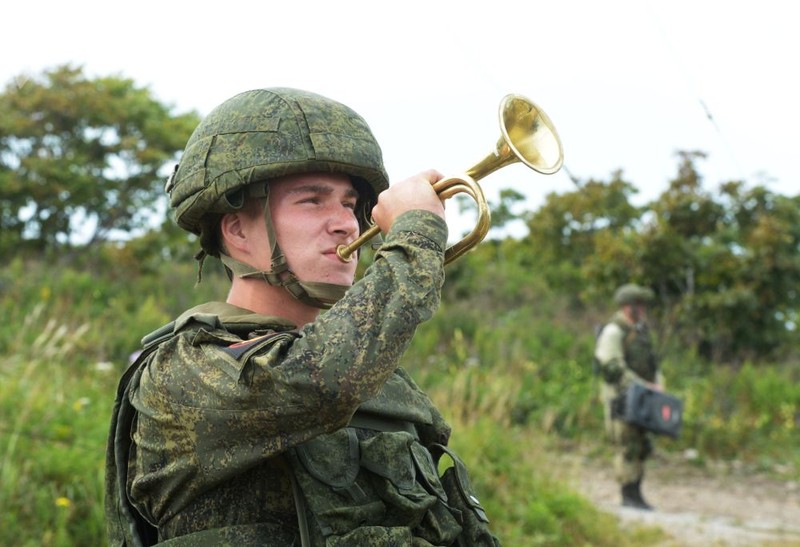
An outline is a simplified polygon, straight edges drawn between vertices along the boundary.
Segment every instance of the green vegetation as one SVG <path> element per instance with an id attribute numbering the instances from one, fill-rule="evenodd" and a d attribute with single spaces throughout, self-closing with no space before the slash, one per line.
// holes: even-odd
<path id="1" fill-rule="evenodd" d="M 0 253 L 22 246 L 40 251 L 76 240 L 96 242 L 108 240 L 121 231 L 126 232 L 148 226 L 150 211 L 162 195 L 165 175 L 199 119 L 196 113 L 174 115 L 171 107 L 156 100 L 147 88 L 137 87 L 132 80 L 116 76 L 87 79 L 80 67 L 62 66 L 38 75 L 21 75 L 9 84 L 0 96 L 0 238 Z"/>
<path id="2" fill-rule="evenodd" d="M 568 298 L 556 294 L 529 272 L 494 265 L 495 295 L 473 286 L 472 297 L 452 295 L 466 288 L 457 264 L 440 313 L 421 327 L 404 364 L 438 403 L 454 428 L 453 445 L 471 466 L 477 486 L 499 532 L 509 545 L 654 545 L 663 535 L 650 528 L 622 535 L 612 517 L 599 512 L 566 485 L 569 469 L 562 469 L 564 451 L 596 450 L 593 439 L 601 427 L 601 415 L 595 399 L 596 383 L 588 360 L 593 340 L 590 317 L 603 315 L 600 310 L 571 312 Z M 194 303 L 225 294 L 225 276 L 207 266 L 203 282 L 192 291 L 195 274 L 192 263 L 166 264 L 154 271 L 117 268 L 125 251 L 113 247 L 93 258 L 96 270 L 115 274 L 91 275 L 82 267 L 16 260 L 0 272 L 0 310 L 6 319 L 0 329 L 0 472 L 0 544 L 35 545 L 98 545 L 103 543 L 102 500 L 103 460 L 109 413 L 118 378 L 139 338 Z M 675 351 L 665 364 L 669 384 L 688 404 L 682 439 L 659 444 L 662 450 L 697 449 L 701 456 L 698 465 L 715 458 L 737 459 L 758 469 L 779 469 L 793 480 L 800 476 L 800 453 L 796 445 L 796 415 L 800 400 L 796 371 L 789 367 L 748 364 L 739 368 L 709 367 L 694 355 Z"/>
<path id="3" fill-rule="evenodd" d="M 531 232 L 525 238 L 488 241 L 449 267 L 441 311 L 420 328 L 403 364 L 439 405 L 454 429 L 453 445 L 469 465 L 498 533 L 510 545 L 649 545 L 662 539 L 660 531 L 647 529 L 621 534 L 613 518 L 601 513 L 568 487 L 567 451 L 595 454 L 602 420 L 591 363 L 594 326 L 610 316 L 609 296 L 617 285 L 630 280 L 652 287 L 659 298 L 653 316 L 669 390 L 686 401 L 682 438 L 658 445 L 668 451 L 696 450 L 700 467 L 713 460 L 735 460 L 743 467 L 800 479 L 800 449 L 796 441 L 800 412 L 798 309 L 800 305 L 800 196 L 786 197 L 736 181 L 723 182 L 715 193 L 704 189 L 698 167 L 702 152 L 680 152 L 677 174 L 657 201 L 637 208 L 630 202 L 636 188 L 617 172 L 608 180 L 575 181 L 578 189 L 549 196 L 539 211 L 513 213 L 519 195 L 505 190 L 493 208 L 496 225 L 523 219 Z M 195 114 L 174 115 L 145 90 L 120 77 L 86 79 L 79 68 L 60 67 L 39 77 L 20 76 L 0 93 L 0 352 L 0 545 L 103 545 L 103 463 L 109 415 L 119 377 L 142 337 L 196 303 L 225 297 L 227 281 L 219 269 L 207 266 L 202 283 L 191 290 L 197 272 L 191 258 L 198 245 L 158 212 L 163 170 L 186 140 L 196 120 Z"/>

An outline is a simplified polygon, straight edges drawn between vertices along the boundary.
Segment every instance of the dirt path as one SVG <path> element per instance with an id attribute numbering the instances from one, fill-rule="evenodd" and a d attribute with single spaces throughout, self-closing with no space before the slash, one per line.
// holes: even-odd
<path id="1" fill-rule="evenodd" d="M 744 471 L 721 467 L 717 471 L 692 465 L 679 457 L 656 456 L 649 464 L 643 490 L 646 499 L 656 507 L 656 511 L 642 511 L 620 507 L 619 489 L 614 480 L 611 468 L 596 458 L 576 457 L 570 473 L 573 486 L 602 510 L 616 515 L 624 525 L 639 523 L 658 526 L 675 539 L 664 542 L 664 546 L 800 546 L 800 484 Z"/>

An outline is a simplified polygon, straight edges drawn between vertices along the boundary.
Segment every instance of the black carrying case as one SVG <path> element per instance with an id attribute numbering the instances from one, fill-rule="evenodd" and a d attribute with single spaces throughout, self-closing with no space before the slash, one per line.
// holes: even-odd
<path id="1" fill-rule="evenodd" d="M 682 424 L 683 403 L 680 399 L 668 393 L 653 389 L 641 383 L 634 382 L 612 402 L 613 416 L 627 423 L 641 427 L 656 434 L 678 438 Z"/>

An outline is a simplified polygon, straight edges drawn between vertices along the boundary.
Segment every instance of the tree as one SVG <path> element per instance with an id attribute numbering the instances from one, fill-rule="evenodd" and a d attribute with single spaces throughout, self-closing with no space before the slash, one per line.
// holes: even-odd
<path id="1" fill-rule="evenodd" d="M 128 233 L 159 219 L 155 204 L 163 191 L 168 161 L 174 161 L 200 118 L 195 112 L 174 115 L 171 107 L 157 101 L 148 88 L 136 86 L 132 80 L 116 76 L 87 79 L 81 67 L 63 65 L 34 77 L 20 76 L 7 84 L 0 98 L 0 249 L 26 247 L 38 251 L 74 245 L 77 240 L 91 244 L 110 239 L 119 231 Z"/>
<path id="2" fill-rule="evenodd" d="M 642 213 L 630 202 L 630 198 L 636 191 L 632 184 L 624 180 L 621 171 L 616 171 L 609 182 L 591 179 L 584 183 L 579 183 L 578 189 L 561 194 L 553 193 L 547 196 L 545 204 L 528 218 L 529 234 L 524 243 L 533 260 L 553 288 L 578 298 L 588 289 L 601 288 L 600 292 L 606 293 L 614 287 L 616 275 L 606 268 L 621 262 L 608 260 L 611 255 L 619 259 L 628 252 L 620 249 L 618 243 L 634 230 Z M 601 241 L 603 254 L 598 253 Z"/>
<path id="3" fill-rule="evenodd" d="M 776 352 L 796 346 L 800 279 L 800 197 L 777 196 L 759 185 L 749 190 L 742 181 L 725 182 L 715 191 L 707 191 L 695 163 L 706 155 L 699 151 L 678 152 L 679 163 L 676 176 L 659 198 L 641 208 L 634 207 L 627 198 L 636 190 L 616 173 L 609 182 L 590 180 L 572 192 L 548 195 L 546 203 L 528 218 L 529 235 L 515 248 L 546 281 L 552 290 L 571 296 L 579 305 L 602 295 L 606 300 L 621 283 L 632 281 L 654 288 L 658 297 L 655 313 L 661 341 L 667 346 L 674 342 L 694 349 L 715 363 L 733 363 L 777 357 Z"/>
<path id="4" fill-rule="evenodd" d="M 721 184 L 715 193 L 704 190 L 695 163 L 706 156 L 698 152 L 682 152 L 677 176 L 666 190 L 649 208 L 652 220 L 642 233 L 639 246 L 645 251 L 640 260 L 641 275 L 660 295 L 665 319 L 678 337 L 686 344 L 695 346 L 701 354 L 716 362 L 740 363 L 745 360 L 769 357 L 776 350 L 785 347 L 791 333 L 791 320 L 796 316 L 798 304 L 797 286 L 800 282 L 800 215 L 795 198 L 776 195 L 759 186 L 748 190 L 742 181 L 732 181 Z"/>

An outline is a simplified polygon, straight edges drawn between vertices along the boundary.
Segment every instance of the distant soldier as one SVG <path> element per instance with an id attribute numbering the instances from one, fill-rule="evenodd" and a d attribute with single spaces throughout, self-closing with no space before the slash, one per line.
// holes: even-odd
<path id="1" fill-rule="evenodd" d="M 601 331 L 596 341 L 595 356 L 603 381 L 601 387 L 601 399 L 604 406 L 606 431 L 616 446 L 615 465 L 616 477 L 621 486 L 622 506 L 648 510 L 654 509 L 643 498 L 641 491 L 645 460 L 652 454 L 652 434 L 640 427 L 624 422 L 612 412 L 613 403 L 631 383 L 638 382 L 660 391 L 663 381 L 653 347 L 647 323 L 647 307 L 655 297 L 652 290 L 633 284 L 626 284 L 617 289 L 614 299 L 619 309 Z"/>

